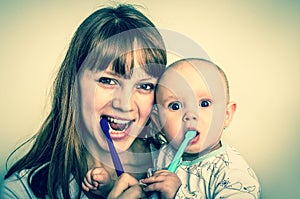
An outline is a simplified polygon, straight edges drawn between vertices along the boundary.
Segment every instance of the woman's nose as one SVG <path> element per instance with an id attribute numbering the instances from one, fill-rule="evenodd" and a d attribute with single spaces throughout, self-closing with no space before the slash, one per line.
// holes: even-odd
<path id="1" fill-rule="evenodd" d="M 125 112 L 131 111 L 132 109 L 131 105 L 132 95 L 132 91 L 127 89 L 121 89 L 116 91 L 115 91 L 113 95 L 112 102 L 112 107 L 116 109 Z"/>

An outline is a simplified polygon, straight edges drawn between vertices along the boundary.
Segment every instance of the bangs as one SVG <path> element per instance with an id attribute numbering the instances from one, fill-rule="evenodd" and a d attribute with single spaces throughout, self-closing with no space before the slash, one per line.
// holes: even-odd
<path id="1" fill-rule="evenodd" d="M 145 48 L 143 49 L 136 49 L 129 52 L 118 57 L 114 60 L 112 62 L 110 66 L 114 72 L 126 78 L 131 78 L 133 71 L 135 67 L 140 67 L 149 75 L 153 77 L 158 78 L 161 76 L 165 69 L 165 64 L 160 62 L 158 57 L 160 56 L 159 48 L 154 50 L 149 48 Z M 136 63 L 137 65 L 134 64 Z"/>
<path id="2" fill-rule="evenodd" d="M 123 32 L 119 34 L 115 35 L 96 45 L 96 47 L 89 53 L 84 62 L 83 65 L 89 69 L 93 71 L 101 71 L 106 70 L 109 66 L 116 73 L 126 78 L 130 78 L 132 74 L 135 67 L 142 67 L 148 75 L 153 76 L 151 77 L 159 78 L 165 69 L 166 61 L 166 57 L 165 50 L 163 42 L 159 42 L 151 41 L 152 38 L 157 36 L 150 37 L 152 36 L 149 33 L 145 34 L 150 28 L 142 28 Z"/>

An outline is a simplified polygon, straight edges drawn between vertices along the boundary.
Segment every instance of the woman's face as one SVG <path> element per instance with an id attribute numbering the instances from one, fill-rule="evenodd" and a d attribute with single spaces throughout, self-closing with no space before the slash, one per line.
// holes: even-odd
<path id="1" fill-rule="evenodd" d="M 94 71 L 87 69 L 81 72 L 79 76 L 79 100 L 81 122 L 83 123 L 85 132 L 80 132 L 84 139 L 85 135 L 94 139 L 101 148 L 108 151 L 106 138 L 99 124 L 101 118 L 107 118 L 109 124 L 110 130 L 109 132 L 115 146 L 118 151 L 124 151 L 128 149 L 139 134 L 147 121 L 153 105 L 154 97 L 154 89 L 158 79 L 149 75 L 135 62 L 132 77 L 126 78 L 116 73 L 109 67 L 103 71 Z"/>

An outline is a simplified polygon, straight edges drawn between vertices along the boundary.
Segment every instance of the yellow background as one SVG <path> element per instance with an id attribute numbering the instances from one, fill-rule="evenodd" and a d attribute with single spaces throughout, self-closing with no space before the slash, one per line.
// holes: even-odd
<path id="1" fill-rule="evenodd" d="M 300 1 L 286 0 L 254 0 L 241 1 L 237 0 L 227 1 L 213 0 L 209 1 L 195 0 L 137 0 L 126 2 L 142 5 L 141 11 L 145 14 L 160 28 L 173 30 L 185 35 L 196 42 L 205 49 L 211 59 L 225 70 L 230 81 L 232 97 L 238 104 L 238 109 L 232 124 L 225 134 L 225 140 L 236 147 L 243 155 L 256 172 L 262 185 L 263 198 L 299 198 L 300 175 L 299 166 L 300 161 L 299 126 L 299 118 L 300 38 Z M 68 46 L 71 36 L 84 18 L 101 5 L 107 5 L 109 1 L 85 0 L 45 1 L 33 0 L 20 1 L 14 0 L 0 0 L 0 95 L 1 103 L 0 130 L 1 134 L 0 143 L 0 187 L 5 171 L 5 160 L 13 149 L 27 139 L 38 129 L 46 115 L 49 106 L 48 99 L 52 81 Z"/>

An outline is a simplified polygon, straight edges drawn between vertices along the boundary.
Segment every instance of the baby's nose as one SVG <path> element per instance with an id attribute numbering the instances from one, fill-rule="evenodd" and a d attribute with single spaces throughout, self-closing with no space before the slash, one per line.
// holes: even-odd
<path id="1" fill-rule="evenodd" d="M 186 112 L 183 118 L 184 121 L 193 121 L 198 119 L 198 117 L 196 113 L 191 112 L 187 112 L 187 114 Z"/>

